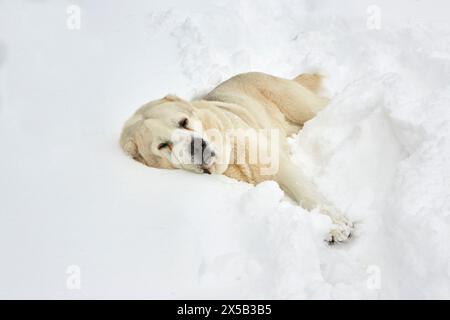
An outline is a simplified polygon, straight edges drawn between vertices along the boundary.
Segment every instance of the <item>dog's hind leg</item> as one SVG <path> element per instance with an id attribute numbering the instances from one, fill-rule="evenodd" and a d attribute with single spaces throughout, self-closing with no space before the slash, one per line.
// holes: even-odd
<path id="1" fill-rule="evenodd" d="M 287 120 L 293 123 L 301 126 L 307 121 L 311 119 L 328 104 L 329 100 L 326 98 L 319 95 L 314 91 L 320 86 L 319 79 L 312 76 L 302 75 L 294 79 L 299 79 L 298 81 L 272 77 L 265 82 L 258 89 L 262 96 L 277 106 L 279 110 L 283 113 Z"/>
<path id="2" fill-rule="evenodd" d="M 323 76 L 319 74 L 313 73 L 306 73 L 304 74 L 300 74 L 292 80 L 298 83 L 304 87 L 317 94 L 320 90 L 322 85 L 323 80 Z"/>

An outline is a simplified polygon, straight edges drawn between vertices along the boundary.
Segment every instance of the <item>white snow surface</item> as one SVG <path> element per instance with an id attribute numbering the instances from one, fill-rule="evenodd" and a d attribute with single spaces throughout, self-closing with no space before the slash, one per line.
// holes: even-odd
<path id="1" fill-rule="evenodd" d="M 0 298 L 120 298 L 351 299 L 450 298 L 450 30 L 447 1 L 249 1 L 119 1 L 14 1 L 2 0 L 0 10 Z M 276 182 L 265 182 L 256 187 L 224 177 L 147 168 L 124 155 L 117 142 L 123 122 L 142 104 L 171 92 L 187 99 L 200 95 L 231 76 L 246 71 L 261 71 L 289 78 L 310 70 L 326 74 L 326 92 L 331 98 L 330 105 L 290 140 L 293 158 L 329 198 L 358 225 L 355 237 L 346 245 L 328 246 L 323 240 L 331 225 L 329 217 L 305 210 L 286 198 Z M 81 10 L 81 29 L 67 29 L 67 7 L 76 4 Z M 366 23 L 374 9 L 380 13 L 380 29 L 372 29 Z M 70 287 L 72 265 L 79 270 L 80 289 Z"/>

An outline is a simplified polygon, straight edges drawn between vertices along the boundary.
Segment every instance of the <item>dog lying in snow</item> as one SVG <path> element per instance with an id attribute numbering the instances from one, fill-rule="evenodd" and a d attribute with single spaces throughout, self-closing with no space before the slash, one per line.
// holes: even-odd
<path id="1" fill-rule="evenodd" d="M 173 169 L 182 169 L 198 173 L 222 174 L 232 178 L 254 184 L 267 180 L 275 180 L 288 195 L 309 211 L 317 207 L 320 211 L 330 216 L 333 222 L 333 227 L 326 240 L 331 243 L 342 242 L 350 238 L 353 225 L 324 198 L 302 172 L 290 159 L 286 137 L 298 132 L 306 121 L 310 120 L 327 105 L 328 100 L 318 94 L 322 82 L 319 74 L 302 74 L 292 80 L 284 79 L 261 73 L 252 72 L 238 75 L 220 84 L 202 99 L 190 102 L 171 95 L 144 105 L 125 123 L 121 136 L 120 143 L 124 150 L 135 159 L 150 167 Z"/>

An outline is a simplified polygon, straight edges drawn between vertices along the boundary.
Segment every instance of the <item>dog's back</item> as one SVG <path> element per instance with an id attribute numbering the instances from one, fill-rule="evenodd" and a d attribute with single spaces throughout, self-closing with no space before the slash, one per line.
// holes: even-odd
<path id="1" fill-rule="evenodd" d="M 258 72 L 251 72 L 237 75 L 224 82 L 211 91 L 205 98 L 206 100 L 227 102 L 239 104 L 245 107 L 254 103 L 259 103 L 265 106 L 267 110 L 272 116 L 276 116 L 273 112 L 281 112 L 286 120 L 290 123 L 301 127 L 305 122 L 311 119 L 321 110 L 326 106 L 329 100 L 316 94 L 320 88 L 322 77 L 316 74 L 302 74 L 292 80 L 281 78 Z"/>

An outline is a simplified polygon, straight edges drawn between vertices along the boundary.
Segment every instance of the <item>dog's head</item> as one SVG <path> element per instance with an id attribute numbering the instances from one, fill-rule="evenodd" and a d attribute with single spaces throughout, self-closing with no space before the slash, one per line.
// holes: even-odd
<path id="1" fill-rule="evenodd" d="M 221 158 L 222 151 L 220 146 L 215 146 L 204 132 L 204 127 L 198 113 L 190 103 L 174 96 L 166 96 L 165 98 L 148 103 L 142 107 L 126 123 L 121 134 L 121 147 L 135 159 L 151 167 L 174 169 L 183 169 L 199 173 L 222 173 L 226 168 L 218 163 L 224 163 Z"/>

